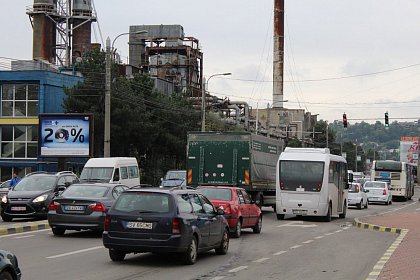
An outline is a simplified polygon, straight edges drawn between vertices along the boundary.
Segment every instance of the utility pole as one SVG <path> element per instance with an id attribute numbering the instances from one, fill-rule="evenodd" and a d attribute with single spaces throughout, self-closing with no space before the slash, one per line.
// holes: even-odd
<path id="1" fill-rule="evenodd" d="M 105 113 L 104 136 L 104 157 L 110 157 L 110 125 L 111 103 L 111 42 L 109 36 L 106 40 L 106 62 L 105 85 Z"/>
<path id="2" fill-rule="evenodd" d="M 274 0 L 274 35 L 273 42 L 274 40 L 273 53 L 273 107 L 283 108 L 283 85 L 284 63 L 284 18 L 285 10 L 284 8 L 285 4 L 285 0 Z"/>
<path id="3" fill-rule="evenodd" d="M 329 138 L 328 140 L 329 136 L 329 127 L 327 122 L 326 129 L 326 148 L 330 147 L 329 146 Z"/>

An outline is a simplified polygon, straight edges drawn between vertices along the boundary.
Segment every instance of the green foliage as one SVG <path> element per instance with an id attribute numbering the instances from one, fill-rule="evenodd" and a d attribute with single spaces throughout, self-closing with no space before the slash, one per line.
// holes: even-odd
<path id="1" fill-rule="evenodd" d="M 113 65 L 112 78 L 111 111 L 111 156 L 135 156 L 139 162 L 142 157 L 146 161 L 142 167 L 142 183 L 158 184 L 160 177 L 169 169 L 185 169 L 186 139 L 187 131 L 195 131 L 199 129 L 200 114 L 194 110 L 187 98 L 181 94 L 175 94 L 171 96 L 166 96 L 155 90 L 153 81 L 146 75 L 136 75 L 132 80 L 124 77 L 118 77 L 115 64 Z M 105 70 L 105 54 L 97 50 L 90 53 L 77 68 L 84 75 L 84 82 L 66 90 L 67 98 L 64 103 L 65 112 L 72 113 L 94 113 L 94 157 L 103 157 L 104 122 Z"/>

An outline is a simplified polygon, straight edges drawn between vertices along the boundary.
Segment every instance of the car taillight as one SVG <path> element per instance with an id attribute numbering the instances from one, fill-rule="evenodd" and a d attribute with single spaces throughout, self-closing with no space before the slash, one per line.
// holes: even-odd
<path id="1" fill-rule="evenodd" d="M 109 230 L 110 220 L 111 220 L 109 216 L 106 216 L 104 225 L 104 229 L 105 231 Z"/>
<path id="2" fill-rule="evenodd" d="M 322 187 L 322 183 L 319 183 L 317 186 L 317 191 L 320 191 Z"/>
<path id="3" fill-rule="evenodd" d="M 228 215 L 230 215 L 232 213 L 230 205 L 222 205 L 217 208 L 224 210 L 225 213 L 223 214 Z"/>
<path id="4" fill-rule="evenodd" d="M 283 191 L 284 187 L 284 182 L 282 181 L 280 181 L 280 187 Z"/>
<path id="5" fill-rule="evenodd" d="M 387 195 L 387 192 L 385 188 L 383 191 L 383 195 Z"/>
<path id="6" fill-rule="evenodd" d="M 55 211 L 59 209 L 60 207 L 60 203 L 53 201 L 51 201 L 49 205 L 49 208 L 47 209 Z"/>
<path id="7" fill-rule="evenodd" d="M 93 211 L 96 212 L 106 212 L 106 208 L 105 207 L 102 203 L 98 202 L 97 202 L 93 204 L 90 204 L 88 207 L 88 208 Z"/>
<path id="8" fill-rule="evenodd" d="M 355 189 L 357 193 L 358 193 L 360 189 L 358 185 L 357 185 Z"/>
<path id="9" fill-rule="evenodd" d="M 175 234 L 180 234 L 181 228 L 181 226 L 179 218 L 174 218 L 172 222 L 172 233 Z"/>

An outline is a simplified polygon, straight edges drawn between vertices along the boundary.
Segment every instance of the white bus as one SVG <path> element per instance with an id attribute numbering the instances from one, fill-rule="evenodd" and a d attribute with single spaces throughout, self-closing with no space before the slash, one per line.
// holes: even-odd
<path id="1" fill-rule="evenodd" d="M 307 148 L 286 148 L 284 152 L 280 155 L 277 166 L 276 183 L 276 209 L 277 219 L 284 219 L 285 215 L 293 215 L 318 216 L 323 217 L 325 221 L 331 221 L 331 216 L 338 216 L 345 219 L 347 207 L 348 184 L 347 165 L 346 161 L 343 157 L 330 154 L 329 149 Z"/>
<path id="2" fill-rule="evenodd" d="M 405 199 L 411 199 L 414 194 L 414 177 L 416 170 L 416 166 L 413 164 L 404 162 L 389 160 L 378 160 L 373 162 L 371 172 L 371 181 L 383 181 L 388 182 L 392 196 L 393 198 L 398 197 Z"/>

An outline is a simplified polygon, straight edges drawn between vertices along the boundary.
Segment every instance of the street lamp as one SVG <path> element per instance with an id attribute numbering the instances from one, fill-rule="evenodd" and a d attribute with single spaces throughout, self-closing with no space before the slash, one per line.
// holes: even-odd
<path id="1" fill-rule="evenodd" d="M 106 41 L 106 57 L 105 90 L 105 103 L 104 136 L 104 157 L 110 157 L 110 130 L 111 122 L 110 124 L 111 106 L 111 62 L 112 58 L 111 57 L 111 53 L 113 53 L 114 45 L 116 39 L 123 35 L 134 34 L 144 34 L 149 32 L 145 30 L 140 30 L 142 31 L 130 32 L 122 33 L 115 37 L 111 44 L 109 36 Z"/>
<path id="2" fill-rule="evenodd" d="M 225 76 L 232 75 L 232 73 L 228 72 L 226 73 L 220 73 L 211 75 L 207 80 L 205 84 L 205 86 L 202 90 L 202 118 L 201 131 L 204 132 L 205 132 L 205 113 L 206 107 L 205 109 L 206 97 L 206 89 L 211 78 L 217 76 Z"/>

